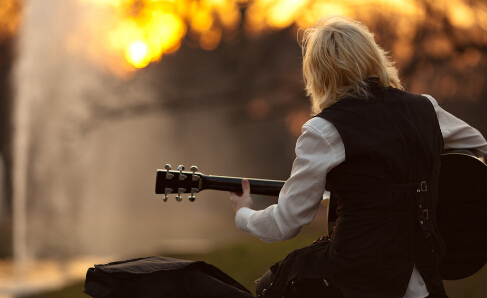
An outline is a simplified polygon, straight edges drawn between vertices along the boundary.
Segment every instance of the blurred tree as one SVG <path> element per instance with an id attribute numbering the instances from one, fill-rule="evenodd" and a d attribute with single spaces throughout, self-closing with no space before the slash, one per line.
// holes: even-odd
<path id="1" fill-rule="evenodd" d="M 228 1 L 225 5 L 210 1 L 193 1 L 187 0 L 171 6 L 155 6 L 144 1 L 133 1 L 133 5 L 124 5 L 117 13 L 130 16 L 130 20 L 143 24 L 156 22 L 147 17 L 149 9 L 168 11 L 186 21 L 187 35 L 182 40 L 182 47 L 194 49 L 190 52 L 181 48 L 176 53 L 163 59 L 162 64 L 167 60 L 175 60 L 184 65 L 183 59 L 190 59 L 196 63 L 183 70 L 188 77 L 195 69 L 194 65 L 201 62 L 201 57 L 218 56 L 226 66 L 223 71 L 238 71 L 239 84 L 234 84 L 233 92 L 240 98 L 251 91 L 244 81 L 261 80 L 260 86 L 264 86 L 266 81 L 256 75 L 272 61 L 280 65 L 275 76 L 283 77 L 283 72 L 300 72 L 300 65 L 293 59 L 274 61 L 279 52 L 291 51 L 296 58 L 300 56 L 297 45 L 286 44 L 287 49 L 279 49 L 276 45 L 282 45 L 281 39 L 289 39 L 295 43 L 297 28 L 311 26 L 319 17 L 334 14 L 343 14 L 363 22 L 374 32 L 380 44 L 390 51 L 400 68 L 404 83 L 413 92 L 432 92 L 443 101 L 454 101 L 458 99 L 478 103 L 486 91 L 485 77 L 487 42 L 487 4 L 481 0 L 466 0 L 442 1 L 432 0 L 386 1 L 343 1 L 339 4 L 324 0 L 288 1 Z M 286 80 L 287 89 L 301 88 L 301 81 L 288 85 Z M 202 53 L 197 47 L 211 50 L 211 54 Z M 233 84 L 229 79 L 216 85 Z M 233 91 L 227 86 L 225 93 Z M 96 105 L 105 105 L 97 100 Z M 132 105 L 126 107 L 136 111 Z M 171 83 L 172 89 L 178 86 Z M 246 97 L 247 102 L 253 98 Z M 127 114 L 124 107 L 123 115 Z M 248 91 L 242 94 L 241 90 Z M 117 115 L 111 111 L 112 116 Z"/>
<path id="2" fill-rule="evenodd" d="M 487 73 L 487 5 L 481 0 L 438 1 L 434 0 L 384 1 L 346 1 L 334 5 L 332 1 L 312 0 L 299 2 L 282 0 L 271 2 L 255 1 L 238 1 L 240 16 L 238 25 L 227 26 L 219 7 L 210 7 L 202 1 L 194 7 L 202 8 L 199 18 L 206 12 L 211 24 L 207 29 L 219 32 L 216 41 L 208 42 L 211 34 L 199 28 L 189 13 L 186 20 L 188 31 L 177 51 L 156 63 L 152 63 L 136 73 L 130 81 L 118 83 L 118 93 L 112 100 L 124 99 L 126 106 L 101 99 L 96 93 L 89 97 L 93 119 L 83 128 L 90 130 L 105 121 L 135 116 L 161 109 L 179 112 L 195 109 L 201 110 L 210 109 L 216 105 L 228 105 L 232 111 L 228 116 L 228 122 L 243 139 L 251 139 L 244 144 L 251 159 L 268 165 L 267 170 L 263 175 L 274 175 L 276 171 L 283 179 L 287 175 L 293 158 L 292 148 L 302 125 L 309 117 L 309 106 L 304 94 L 301 73 L 301 50 L 297 41 L 298 28 L 312 25 L 320 16 L 341 13 L 363 22 L 376 34 L 376 39 L 395 59 L 407 90 L 417 93 L 428 93 L 435 97 L 441 105 L 487 134 L 487 121 L 482 113 L 487 107 Z M 142 81 L 146 82 L 159 95 L 152 99 L 129 98 L 131 86 Z M 202 47 L 202 38 L 213 47 Z"/>

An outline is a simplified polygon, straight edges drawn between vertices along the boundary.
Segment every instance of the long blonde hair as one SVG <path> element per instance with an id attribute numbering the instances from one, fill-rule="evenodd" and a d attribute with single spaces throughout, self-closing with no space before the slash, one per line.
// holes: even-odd
<path id="1" fill-rule="evenodd" d="M 313 105 L 312 112 L 316 114 L 337 101 L 346 94 L 367 97 L 367 84 L 364 80 L 370 77 L 378 77 L 383 87 L 392 86 L 403 90 L 395 64 L 389 57 L 387 52 L 377 45 L 371 32 L 362 23 L 340 16 L 334 16 L 319 20 L 314 27 L 305 30 L 301 44 L 303 55 L 303 75 L 307 93 Z"/>

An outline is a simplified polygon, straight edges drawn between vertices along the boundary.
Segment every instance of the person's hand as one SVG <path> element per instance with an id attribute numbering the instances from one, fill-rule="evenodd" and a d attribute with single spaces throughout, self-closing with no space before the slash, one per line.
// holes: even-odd
<path id="1" fill-rule="evenodd" d="M 236 213 L 240 208 L 244 207 L 247 207 L 251 209 L 253 209 L 254 205 L 253 199 L 251 198 L 250 193 L 250 185 L 248 180 L 243 178 L 242 183 L 242 187 L 243 193 L 237 193 L 231 192 L 229 193 L 230 199 L 231 202 Z"/>

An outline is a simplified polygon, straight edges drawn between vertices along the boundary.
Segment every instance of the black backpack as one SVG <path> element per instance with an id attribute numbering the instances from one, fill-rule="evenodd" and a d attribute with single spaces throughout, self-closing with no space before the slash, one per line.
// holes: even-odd
<path id="1" fill-rule="evenodd" d="M 214 266 L 201 261 L 192 261 L 163 257 L 155 257 L 142 258 L 110 263 L 103 265 L 97 265 L 93 268 L 88 268 L 83 292 L 92 297 L 97 298 L 160 298 L 164 297 L 177 298 L 181 297 L 188 298 L 194 297 L 205 298 L 250 298 L 254 297 L 245 287 Z"/>

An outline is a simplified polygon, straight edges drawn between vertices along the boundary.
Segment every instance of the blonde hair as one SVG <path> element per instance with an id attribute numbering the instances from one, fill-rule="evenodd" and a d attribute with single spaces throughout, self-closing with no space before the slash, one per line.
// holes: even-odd
<path id="1" fill-rule="evenodd" d="M 345 95 L 350 95 L 367 97 L 367 84 L 364 80 L 370 77 L 377 77 L 384 87 L 392 86 L 403 90 L 394 62 L 388 57 L 388 53 L 375 43 L 372 33 L 362 23 L 340 16 L 334 16 L 319 20 L 314 27 L 305 30 L 301 44 L 303 55 L 303 75 L 307 93 L 311 98 L 313 113 L 317 113 L 336 102 Z"/>

